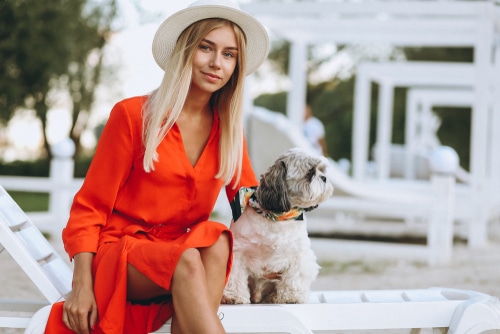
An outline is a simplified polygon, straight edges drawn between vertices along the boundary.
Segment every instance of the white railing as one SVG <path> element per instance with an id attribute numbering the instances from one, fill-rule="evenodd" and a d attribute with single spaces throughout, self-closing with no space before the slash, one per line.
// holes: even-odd
<path id="1" fill-rule="evenodd" d="M 74 162 L 72 158 L 75 149 L 72 140 L 67 140 L 51 147 L 52 152 L 54 157 L 51 162 L 50 167 L 49 177 L 2 176 L 0 176 L 0 184 L 8 191 L 20 191 L 49 193 L 49 201 L 48 210 L 43 212 L 27 212 L 28 216 L 40 230 L 58 238 L 67 222 L 72 201 L 75 194 L 81 186 L 83 182 L 83 178 L 74 178 Z M 224 189 L 223 188 L 213 211 L 218 213 L 212 219 L 225 223 L 229 223 L 231 213 L 229 205 L 227 201 Z"/>
<path id="2" fill-rule="evenodd" d="M 349 202 L 349 198 L 338 198 L 332 199 L 332 205 L 341 211 L 348 210 L 351 202 L 354 211 L 370 210 L 371 206 L 378 210 L 385 210 L 386 213 L 404 210 L 408 213 L 415 212 L 425 213 L 428 217 L 427 245 L 417 252 L 424 252 L 430 265 L 446 263 L 451 260 L 453 244 L 453 227 L 455 200 L 455 181 L 449 170 L 456 168 L 458 161 L 452 161 L 452 165 L 440 170 L 435 165 L 433 169 L 436 173 L 432 178 L 430 187 L 422 193 L 394 192 L 391 198 L 384 198 L 384 191 L 379 186 L 377 192 L 378 201 L 366 195 L 370 193 L 368 184 L 361 187 L 366 201 L 357 200 Z M 48 232 L 55 238 L 59 238 L 61 232 L 67 221 L 72 200 L 77 190 L 81 187 L 83 180 L 73 178 L 74 164 L 72 158 L 74 147 L 64 142 L 60 145 L 52 148 L 54 158 L 51 162 L 49 177 L 24 177 L 0 176 L 0 184 L 8 191 L 44 192 L 49 193 L 49 206 L 47 212 L 27 212 L 29 217 L 41 231 Z M 222 191 L 214 209 L 221 216 L 214 219 L 224 222 L 230 222 L 230 214 L 224 190 Z M 342 178 L 339 173 L 332 176 L 337 187 L 342 183 Z M 437 161 L 438 165 L 444 162 Z M 402 195 L 412 195 L 407 197 Z"/>
<path id="3" fill-rule="evenodd" d="M 29 212 L 28 215 L 41 231 L 47 232 L 54 236 L 60 235 L 69 215 L 69 211 L 73 197 L 76 192 L 82 185 L 84 179 L 78 178 L 74 178 L 74 162 L 72 158 L 75 149 L 72 140 L 68 140 L 55 145 L 51 147 L 52 152 L 54 157 L 51 162 L 50 167 L 49 177 L 0 176 L 0 184 L 8 191 L 15 191 L 38 192 L 49 193 L 49 202 L 48 211 L 40 212 Z"/>

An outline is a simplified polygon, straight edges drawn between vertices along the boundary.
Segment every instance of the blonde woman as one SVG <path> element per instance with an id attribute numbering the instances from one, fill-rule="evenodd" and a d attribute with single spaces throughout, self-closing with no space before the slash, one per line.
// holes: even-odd
<path id="1" fill-rule="evenodd" d="M 75 197 L 63 236 L 65 248 L 74 263 L 73 289 L 65 302 L 53 305 L 46 333 L 148 333 L 157 329 L 172 316 L 172 333 L 224 333 L 217 312 L 225 283 L 231 268 L 232 236 L 226 225 L 208 220 L 220 191 L 224 186 L 229 201 L 238 206 L 235 198 L 240 188 L 258 185 L 251 167 L 243 135 L 242 114 L 243 77 L 255 70 L 267 56 L 269 42 L 266 31 L 259 22 L 227 0 L 197 2 L 168 18 L 157 31 L 153 44 L 153 53 L 156 61 L 165 72 L 161 86 L 149 95 L 129 98 L 117 103 L 111 113 L 83 185 Z"/>

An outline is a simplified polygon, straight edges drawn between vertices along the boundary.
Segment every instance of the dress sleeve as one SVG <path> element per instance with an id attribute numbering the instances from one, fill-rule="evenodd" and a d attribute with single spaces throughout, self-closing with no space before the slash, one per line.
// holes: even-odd
<path id="1" fill-rule="evenodd" d="M 106 222 L 113 209 L 119 190 L 126 180 L 132 167 L 135 146 L 133 138 L 137 136 L 133 130 L 138 126 L 133 123 L 139 120 L 133 119 L 123 103 L 118 103 L 113 108 L 99 140 L 95 153 L 81 189 L 76 194 L 71 208 L 68 222 L 62 233 L 65 248 L 71 259 L 79 252 L 96 252 L 101 228 Z M 140 118 L 140 112 L 138 112 L 136 117 Z"/>

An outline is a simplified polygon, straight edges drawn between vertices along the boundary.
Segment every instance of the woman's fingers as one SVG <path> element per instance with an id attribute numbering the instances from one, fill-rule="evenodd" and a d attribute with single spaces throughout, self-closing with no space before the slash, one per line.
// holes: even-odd
<path id="1" fill-rule="evenodd" d="M 94 304 L 90 313 L 89 320 L 90 330 L 93 330 L 97 322 L 98 317 L 97 308 L 95 304 Z"/>
<path id="2" fill-rule="evenodd" d="M 65 302 L 63 313 L 63 323 L 70 329 L 74 331 L 79 334 L 89 334 L 91 329 L 96 324 L 97 320 L 97 308 L 94 300 L 89 303 L 85 303 L 77 305 L 70 299 Z"/>

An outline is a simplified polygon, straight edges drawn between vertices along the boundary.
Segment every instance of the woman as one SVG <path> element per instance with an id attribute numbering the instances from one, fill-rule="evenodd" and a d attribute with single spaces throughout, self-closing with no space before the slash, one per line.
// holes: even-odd
<path id="1" fill-rule="evenodd" d="M 209 217 L 221 188 L 225 185 L 228 201 L 232 202 L 240 188 L 256 186 L 257 182 L 250 164 L 243 135 L 242 116 L 242 100 L 244 76 L 254 71 L 267 56 L 269 42 L 266 31 L 258 21 L 238 9 L 235 4 L 226 0 L 197 1 L 186 9 L 171 16 L 159 27 L 153 42 L 153 53 L 156 61 L 165 72 L 161 86 L 149 95 L 126 99 L 115 105 L 100 139 L 95 155 L 82 187 L 75 196 L 67 226 L 62 232 L 65 248 L 74 263 L 73 289 L 64 303 L 53 305 L 46 333 L 61 333 L 62 323 L 70 330 L 79 333 L 147 333 L 157 329 L 172 316 L 172 333 L 223 333 L 224 329 L 216 313 L 231 266 L 232 236 L 226 225 L 210 221 Z"/>

